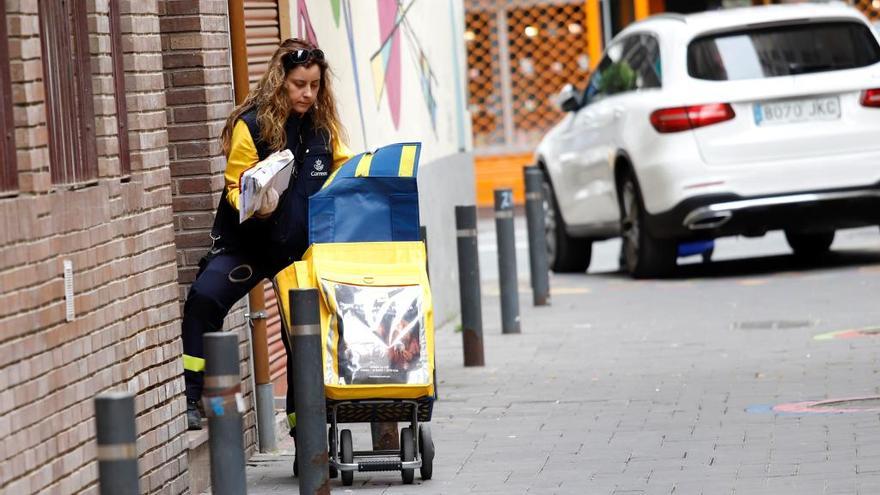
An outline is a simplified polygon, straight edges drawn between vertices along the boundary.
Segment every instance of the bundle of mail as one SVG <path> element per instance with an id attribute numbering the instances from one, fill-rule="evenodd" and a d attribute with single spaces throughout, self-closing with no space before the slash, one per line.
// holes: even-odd
<path id="1" fill-rule="evenodd" d="M 276 191 L 279 198 L 288 186 L 293 166 L 294 155 L 291 151 L 286 149 L 272 154 L 244 172 L 240 180 L 240 219 L 240 223 L 251 217 L 260 207 L 270 187 Z"/>

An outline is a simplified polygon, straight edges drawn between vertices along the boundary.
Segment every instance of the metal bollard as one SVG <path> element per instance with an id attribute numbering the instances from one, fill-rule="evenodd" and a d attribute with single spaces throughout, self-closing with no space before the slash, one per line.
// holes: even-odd
<path id="1" fill-rule="evenodd" d="M 111 392 L 96 397 L 94 401 L 96 424 L 97 453 L 99 476 L 99 494 L 104 495 L 136 495 L 140 493 L 137 455 L 134 398 L 133 394 L 122 392 Z"/>
<path id="2" fill-rule="evenodd" d="M 319 308 L 318 289 L 294 289 L 289 291 L 291 341 L 294 357 L 293 370 L 297 424 L 296 429 L 296 442 L 300 495 L 329 494 L 328 449 L 326 430 L 326 412 L 321 345 L 321 332 Z"/>
<path id="3" fill-rule="evenodd" d="M 477 235 L 476 205 L 455 206 L 459 283 L 464 361 L 464 366 L 484 366 L 483 325 L 482 326 L 481 293 Z"/>
<path id="4" fill-rule="evenodd" d="M 268 316 L 265 307 L 264 297 L 261 284 L 257 289 L 250 291 L 248 295 L 248 312 L 245 316 L 249 320 L 251 331 L 251 336 L 257 421 L 258 445 L 260 452 L 277 452 L 277 445 L 274 418 L 275 414 L 274 393 L 274 386 L 270 378 L 268 342 L 266 320 Z"/>
<path id="5" fill-rule="evenodd" d="M 498 253 L 499 276 L 502 320 L 502 333 L 521 333 L 520 320 L 514 224 L 513 196 L 512 189 L 495 189 L 494 194 L 494 205 Z"/>
<path id="6" fill-rule="evenodd" d="M 211 483 L 213 495 L 238 495 L 246 493 L 245 460 L 244 456 L 242 415 L 244 408 L 240 380 L 238 334 L 231 332 L 212 332 L 204 334 L 205 364 L 205 376 L 203 396 L 203 407 L 208 418 Z"/>
<path id="7" fill-rule="evenodd" d="M 529 243 L 530 276 L 533 293 L 533 304 L 537 306 L 550 305 L 549 273 L 545 232 L 545 224 L 542 187 L 543 179 L 543 173 L 538 167 L 525 167 L 524 172 L 527 226 Z"/>

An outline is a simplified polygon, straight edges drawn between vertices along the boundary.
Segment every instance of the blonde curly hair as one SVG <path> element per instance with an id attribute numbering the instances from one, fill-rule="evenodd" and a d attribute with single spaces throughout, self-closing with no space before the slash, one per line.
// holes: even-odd
<path id="1" fill-rule="evenodd" d="M 291 104 L 284 85 L 287 75 L 282 58 L 289 53 L 299 50 L 312 50 L 318 48 L 308 41 L 297 38 L 291 38 L 282 42 L 271 58 L 266 71 L 242 103 L 235 108 L 226 121 L 221 137 L 221 142 L 224 155 L 228 156 L 231 145 L 232 132 L 237 120 L 245 113 L 253 108 L 257 108 L 257 122 L 259 126 L 261 140 L 274 152 L 285 148 L 287 143 L 284 125 L 291 111 Z M 310 60 L 305 67 L 315 64 L 320 67 L 320 86 L 315 103 L 311 111 L 315 128 L 329 132 L 334 149 L 340 141 L 345 141 L 345 131 L 340 122 L 336 108 L 336 103 L 331 84 L 332 71 L 324 58 Z"/>

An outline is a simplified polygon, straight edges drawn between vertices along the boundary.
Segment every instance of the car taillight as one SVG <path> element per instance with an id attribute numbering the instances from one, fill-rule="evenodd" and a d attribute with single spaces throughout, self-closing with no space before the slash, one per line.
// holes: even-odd
<path id="1" fill-rule="evenodd" d="M 651 114 L 650 121 L 653 127 L 660 133 L 669 133 L 698 128 L 733 119 L 735 115 L 733 108 L 728 103 L 722 103 L 670 108 L 657 110 Z"/>
<path id="2" fill-rule="evenodd" d="M 863 106 L 870 107 L 880 108 L 880 88 L 873 89 L 863 90 L 860 102 Z"/>

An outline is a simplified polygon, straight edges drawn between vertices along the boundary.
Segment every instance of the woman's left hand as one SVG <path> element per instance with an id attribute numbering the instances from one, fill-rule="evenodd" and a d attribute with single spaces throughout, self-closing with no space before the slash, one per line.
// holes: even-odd
<path id="1" fill-rule="evenodd" d="M 278 206 L 279 196 L 276 190 L 272 188 L 269 188 L 263 197 L 262 202 L 259 208 L 254 214 L 259 218 L 266 218 L 270 216 Z"/>

